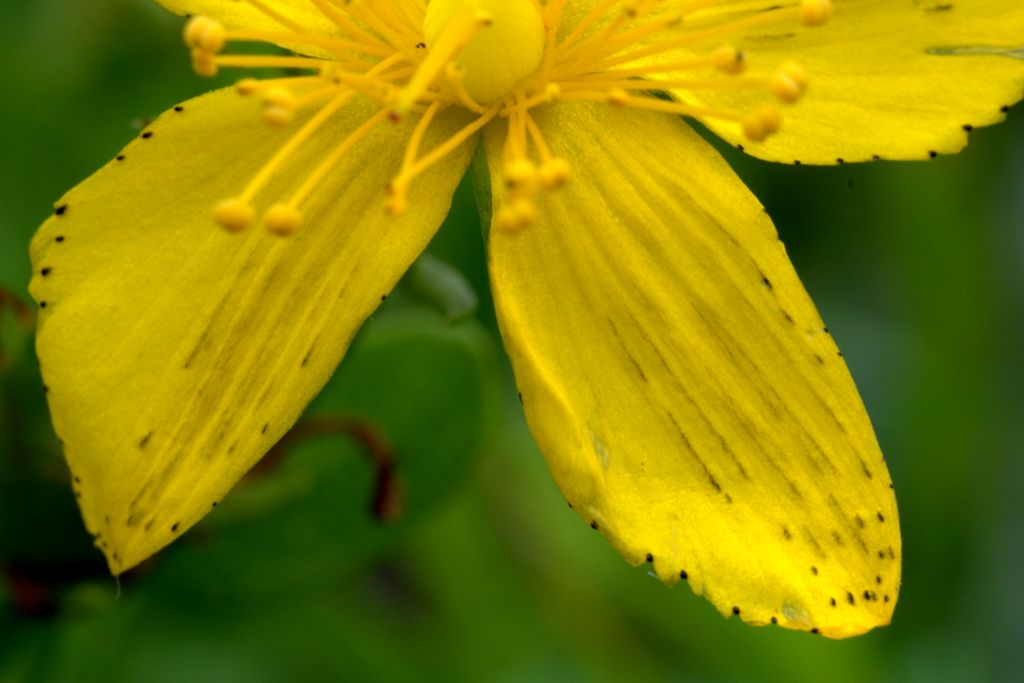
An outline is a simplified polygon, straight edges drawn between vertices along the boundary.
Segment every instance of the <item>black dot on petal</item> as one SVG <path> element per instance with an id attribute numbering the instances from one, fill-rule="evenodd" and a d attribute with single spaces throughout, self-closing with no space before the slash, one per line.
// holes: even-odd
<path id="1" fill-rule="evenodd" d="M 218 506 L 219 502 L 217 501 L 213 501 L 212 503 L 212 507 L 215 508 Z"/>
<path id="2" fill-rule="evenodd" d="M 881 160 L 881 156 L 877 154 L 875 154 L 871 157 L 873 161 L 879 161 Z"/>
<path id="3" fill-rule="evenodd" d="M 262 427 L 261 430 L 261 434 L 266 434 L 269 428 L 269 423 L 265 423 Z"/>
<path id="4" fill-rule="evenodd" d="M 50 267 L 44 267 L 46 268 L 42 268 L 40 272 L 41 276 L 46 277 L 52 272 Z"/>
<path id="5" fill-rule="evenodd" d="M 649 563 L 653 563 L 654 559 L 653 554 L 647 552 L 646 557 L 646 562 Z"/>
<path id="6" fill-rule="evenodd" d="M 124 154 L 123 154 L 116 156 L 116 161 L 124 161 L 126 157 Z"/>
<path id="7" fill-rule="evenodd" d="M 815 566 L 811 566 L 811 573 L 816 576 L 819 574 L 819 569 Z"/>
<path id="8" fill-rule="evenodd" d="M 680 579 L 685 580 L 689 579 L 688 578 L 688 574 L 686 570 L 680 570 L 679 575 Z"/>
<path id="9" fill-rule="evenodd" d="M 180 525 L 180 523 L 175 522 L 171 527 L 171 532 L 175 534 L 178 530 Z"/>
<path id="10" fill-rule="evenodd" d="M 831 607 L 835 607 L 837 606 L 837 602 L 835 598 L 830 598 L 830 605 Z"/>
<path id="11" fill-rule="evenodd" d="M 869 600 L 871 599 L 871 595 L 870 591 L 866 590 L 863 592 L 863 596 L 865 600 Z"/>
<path id="12" fill-rule="evenodd" d="M 891 600 L 890 599 L 889 595 L 885 594 L 884 596 L 883 594 L 883 601 L 887 603 Z"/>
<path id="13" fill-rule="evenodd" d="M 839 164 L 844 164 L 845 162 L 844 158 L 843 158 L 839 157 L 841 158 L 836 158 L 836 163 Z"/>
<path id="14" fill-rule="evenodd" d="M 736 146 L 737 150 L 741 151 L 741 152 L 745 150 L 745 149 L 744 145 L 740 144 L 737 144 Z"/>
<path id="15" fill-rule="evenodd" d="M 45 308 L 48 306 L 48 302 L 46 301 L 40 301 L 39 304 L 40 308 Z"/>
<path id="16" fill-rule="evenodd" d="M 591 521 L 590 526 L 592 529 L 597 530 L 598 528 L 598 524 L 595 519 L 595 521 Z"/>
<path id="17" fill-rule="evenodd" d="M 55 240 L 57 243 L 61 243 L 65 241 L 65 237 L 62 235 L 56 237 Z"/>
<path id="18" fill-rule="evenodd" d="M 931 149 L 928 153 L 929 157 L 933 159 L 937 157 L 939 152 L 932 150 Z"/>
<path id="19" fill-rule="evenodd" d="M 816 626 L 815 628 L 813 628 L 809 631 L 813 634 L 819 634 L 820 632 L 820 631 Z"/>
<path id="20" fill-rule="evenodd" d="M 739 615 L 741 611 L 739 607 L 737 606 L 733 606 L 732 609 L 732 614 L 735 615 Z"/>
<path id="21" fill-rule="evenodd" d="M 882 583 L 882 578 L 881 576 L 877 576 L 875 577 L 877 585 Z"/>
<path id="22" fill-rule="evenodd" d="M 154 132 L 150 131 L 146 131 L 140 136 L 144 139 L 148 139 L 152 137 Z"/>
<path id="23" fill-rule="evenodd" d="M 800 160 L 794 160 L 793 163 L 793 165 L 799 166 L 803 164 L 802 163 Z"/>
<path id="24" fill-rule="evenodd" d="M 68 207 L 67 204 L 63 204 L 57 207 L 56 206 L 54 213 L 58 216 L 63 216 L 66 212 Z"/>
<path id="25" fill-rule="evenodd" d="M 855 598 L 852 592 L 847 592 L 847 601 L 850 605 L 854 605 L 855 603 Z"/>
<path id="26" fill-rule="evenodd" d="M 388 298 L 386 294 L 382 295 L 381 295 L 380 299 L 382 302 L 387 300 L 387 298 Z"/>
<path id="27" fill-rule="evenodd" d="M 569 509 L 573 509 L 573 507 L 572 503 L 567 501 L 567 504 Z"/>
<path id="28" fill-rule="evenodd" d="M 184 111 L 184 107 L 182 105 L 178 105 L 173 108 L 175 112 L 176 112 L 180 113 Z"/>
<path id="29" fill-rule="evenodd" d="M 970 124 L 964 124 L 962 127 L 964 131 L 969 133 L 969 132 L 973 131 L 974 127 Z"/>
<path id="30" fill-rule="evenodd" d="M 771 617 L 771 623 L 773 624 L 777 624 L 778 622 L 777 617 L 773 617 L 775 616 Z"/>
<path id="31" fill-rule="evenodd" d="M 885 519 L 884 514 L 880 511 L 876 513 L 876 515 L 880 523 L 884 523 Z"/>
<path id="32" fill-rule="evenodd" d="M 1000 107 L 1000 112 L 1005 113 L 1009 112 L 1010 106 L 1008 105 L 1002 105 L 1004 106 Z"/>

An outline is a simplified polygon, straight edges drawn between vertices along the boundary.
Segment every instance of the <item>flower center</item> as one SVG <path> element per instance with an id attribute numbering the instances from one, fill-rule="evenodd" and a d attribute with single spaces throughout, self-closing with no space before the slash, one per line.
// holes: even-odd
<path id="1" fill-rule="evenodd" d="M 286 236 L 297 230 L 302 220 L 302 206 L 339 162 L 377 126 L 414 119 L 399 172 L 388 184 L 387 211 L 398 215 L 406 209 L 408 189 L 415 179 L 471 139 L 486 125 L 507 124 L 503 176 L 505 191 L 495 218 L 497 226 L 515 230 L 533 222 L 535 193 L 557 189 L 570 180 L 571 168 L 547 142 L 532 112 L 538 106 L 588 102 L 652 111 L 731 125 L 756 142 L 780 129 L 783 106 L 796 102 L 807 88 L 807 74 L 793 62 L 767 66 L 770 70 L 747 74 L 747 59 L 728 39 L 777 24 L 819 25 L 828 19 L 831 0 L 803 0 L 770 6 L 743 0 L 591 0 L 585 8 L 563 0 L 305 0 L 337 29 L 317 32 L 299 23 L 282 4 L 262 0 L 239 0 L 277 26 L 277 30 L 230 30 L 207 17 L 194 17 L 184 31 L 197 73 L 210 76 L 227 67 L 286 69 L 305 73 L 262 80 L 244 79 L 237 84 L 239 94 L 262 97 L 264 119 L 269 126 L 290 126 L 299 111 L 317 108 L 235 197 L 222 202 L 213 210 L 216 221 L 229 230 L 243 230 L 253 222 L 269 179 L 285 177 L 284 167 L 299 149 L 314 146 L 313 137 L 356 96 L 376 101 L 378 109 L 365 123 L 324 151 L 319 163 L 295 177 L 292 191 L 263 209 L 263 222 L 270 231 Z M 477 115 L 475 120 L 428 151 L 421 149 L 438 114 L 448 107 L 461 107 Z M 224 55 L 226 45 L 240 40 L 295 46 L 305 55 Z M 751 91 L 761 98 L 735 98 L 744 103 L 738 110 L 704 104 L 704 91 Z M 672 100 L 653 95 L 669 92 Z"/>
<path id="2" fill-rule="evenodd" d="M 451 25 L 458 22 L 460 13 L 486 14 L 488 18 L 485 26 L 469 39 L 454 62 L 455 66 L 462 71 L 463 85 L 472 99 L 481 104 L 489 104 L 509 93 L 515 85 L 536 71 L 543 56 L 545 44 L 545 29 L 540 11 L 533 0 L 435 0 L 427 6 L 423 27 L 426 45 L 433 45 L 447 31 L 454 30 Z"/>

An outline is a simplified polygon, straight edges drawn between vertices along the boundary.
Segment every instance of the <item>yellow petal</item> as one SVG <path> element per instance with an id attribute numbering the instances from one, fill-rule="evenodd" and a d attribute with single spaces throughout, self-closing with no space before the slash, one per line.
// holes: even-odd
<path id="1" fill-rule="evenodd" d="M 896 505 L 886 468 L 860 398 L 836 346 L 797 277 L 768 217 L 724 161 L 684 123 L 674 118 L 607 107 L 559 105 L 537 114 L 552 149 L 572 162 L 574 178 L 562 191 L 540 196 L 536 223 L 515 233 L 492 227 L 488 252 L 496 306 L 531 430 L 568 502 L 633 564 L 652 561 L 655 573 L 668 584 L 684 578 L 720 610 L 755 624 L 771 623 L 843 638 L 888 622 L 899 591 L 901 550 Z M 500 131 L 488 131 L 487 150 L 497 179 L 503 141 Z"/>
<path id="2" fill-rule="evenodd" d="M 279 32 L 287 29 L 266 13 L 261 11 L 248 2 L 236 0 L 155 0 L 169 10 L 181 15 L 206 16 L 221 22 L 228 28 L 273 31 Z M 308 0 L 261 0 L 261 4 L 291 21 L 317 35 L 332 35 L 338 32 L 337 27 Z"/>
<path id="3" fill-rule="evenodd" d="M 713 131 L 756 156 L 775 161 L 826 164 L 875 159 L 923 159 L 960 150 L 967 144 L 967 131 L 1004 120 L 1005 108 L 1020 100 L 1024 91 L 1024 4 L 1017 0 L 970 0 L 946 3 L 905 0 L 835 0 L 832 18 L 823 26 L 806 29 L 783 23 L 758 30 L 735 42 L 748 56 L 751 73 L 769 73 L 791 59 L 800 63 L 810 75 L 810 86 L 802 101 L 784 108 L 782 131 L 760 143 L 747 141 L 736 124 L 708 122 Z M 675 92 L 680 99 L 740 111 L 752 111 L 766 96 L 748 91 Z"/>
<path id="4" fill-rule="evenodd" d="M 257 112 L 231 92 L 222 91 L 193 100 L 159 118 L 116 159 L 59 201 L 57 214 L 41 227 L 31 247 L 35 275 L 30 289 L 42 308 L 37 347 L 56 431 L 64 443 L 86 524 L 107 556 L 111 571 L 119 574 L 154 553 L 200 519 L 292 424 L 304 407 L 331 375 L 355 332 L 429 240 L 447 212 L 452 192 L 468 164 L 469 149 L 459 150 L 411 186 L 409 214 L 398 220 L 385 215 L 385 185 L 398 170 L 412 124 L 383 124 L 349 154 L 303 207 L 305 221 L 294 237 L 278 238 L 256 225 L 243 234 L 229 234 L 212 223 L 212 209 L 218 200 L 234 195 L 291 133 L 262 127 Z M 368 102 L 343 108 L 266 189 L 266 204 L 294 187 L 330 147 L 375 111 Z M 442 115 L 423 147 L 428 150 L 455 122 Z"/>

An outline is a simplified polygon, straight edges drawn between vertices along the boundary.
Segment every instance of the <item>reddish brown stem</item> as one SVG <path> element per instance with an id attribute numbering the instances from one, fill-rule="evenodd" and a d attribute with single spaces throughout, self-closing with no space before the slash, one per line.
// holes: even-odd
<path id="1" fill-rule="evenodd" d="M 333 415 L 320 415 L 301 420 L 270 450 L 253 470 L 251 474 L 260 475 L 274 470 L 293 447 L 309 439 L 325 436 L 344 436 L 353 439 L 369 460 L 375 471 L 376 480 L 370 513 L 381 522 L 393 522 L 401 516 L 404 501 L 395 453 L 385 436 L 373 425 L 364 419 Z"/>

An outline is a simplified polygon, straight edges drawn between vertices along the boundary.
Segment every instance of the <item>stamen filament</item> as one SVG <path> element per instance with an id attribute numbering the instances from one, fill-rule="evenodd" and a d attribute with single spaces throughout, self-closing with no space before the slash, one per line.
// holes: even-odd
<path id="1" fill-rule="evenodd" d="M 323 179 L 340 161 L 348 151 L 371 131 L 375 127 L 386 118 L 388 112 L 386 108 L 379 111 L 344 139 L 318 166 L 306 179 L 287 201 L 289 205 L 297 208 L 313 191 Z"/>
<path id="2" fill-rule="evenodd" d="M 342 31 L 355 40 L 359 41 L 366 45 L 393 51 L 391 47 L 376 37 L 365 31 L 341 10 L 325 0 L 309 0 L 318 9 Z"/>
<path id="3" fill-rule="evenodd" d="M 802 11 L 800 6 L 785 8 L 781 8 L 732 21 L 700 31 L 695 31 L 657 43 L 624 55 L 614 56 L 618 51 L 630 45 L 619 41 L 610 41 L 604 52 L 609 56 L 598 61 L 600 69 L 606 69 L 623 64 L 627 64 L 641 59 L 670 51 L 677 48 L 684 47 L 709 39 L 780 21 L 800 15 Z"/>
<path id="4" fill-rule="evenodd" d="M 476 32 L 490 21 L 489 16 L 484 13 L 474 11 L 464 6 L 453 14 L 433 45 L 429 47 L 426 58 L 421 62 L 416 72 L 396 100 L 393 107 L 392 118 L 397 120 L 407 113 L 413 104 L 429 87 L 464 47 Z"/>

